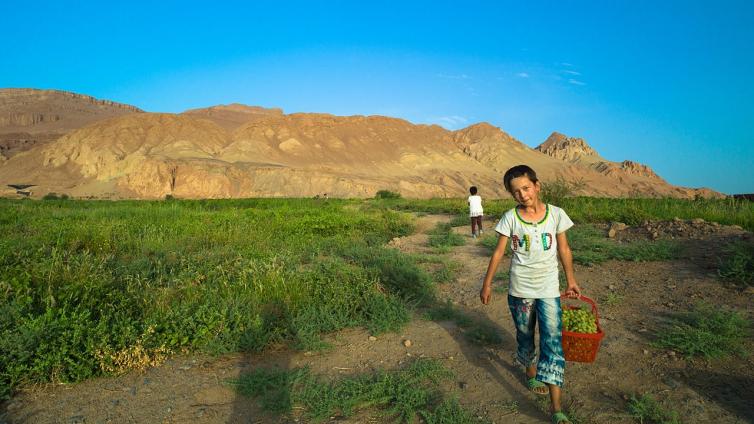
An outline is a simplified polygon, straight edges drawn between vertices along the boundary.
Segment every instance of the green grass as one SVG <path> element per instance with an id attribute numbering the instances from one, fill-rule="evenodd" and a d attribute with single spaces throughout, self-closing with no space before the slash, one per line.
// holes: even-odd
<path id="1" fill-rule="evenodd" d="M 676 314 L 669 326 L 660 330 L 657 335 L 657 339 L 653 344 L 657 347 L 672 349 L 681 353 L 688 357 L 699 356 L 708 359 L 724 358 L 734 355 L 744 356 L 749 354 L 746 348 L 746 341 L 749 336 L 751 324 L 741 312 L 721 308 L 707 304 L 697 304 L 692 310 L 686 313 Z"/>
<path id="2" fill-rule="evenodd" d="M 675 240 L 639 241 L 627 243 L 618 243 L 614 240 L 606 238 L 602 231 L 591 225 L 577 225 L 566 233 L 573 253 L 574 262 L 583 265 L 596 265 L 612 259 L 626 261 L 657 261 L 674 259 L 680 257 L 683 252 L 681 243 Z"/>
<path id="3" fill-rule="evenodd" d="M 624 296 L 620 294 L 612 292 L 609 292 L 605 297 L 603 303 L 608 306 L 616 306 L 622 303 L 624 299 Z"/>
<path id="4" fill-rule="evenodd" d="M 388 194 L 371 200 L 273 199 L 138 201 L 88 201 L 52 199 L 41 201 L 0 200 L 0 398 L 6 398 L 21 384 L 53 381 L 68 382 L 150 366 L 178 352 L 260 351 L 274 345 L 310 350 L 328 348 L 320 336 L 348 326 L 363 326 L 376 333 L 395 330 L 408 322 L 412 306 L 435 306 L 434 283 L 451 281 L 458 267 L 450 262 L 424 266 L 423 259 L 383 247 L 391 239 L 413 231 L 411 215 L 390 210 L 451 214 L 466 218 L 466 199 L 408 200 Z M 677 245 L 658 242 L 618 245 L 583 223 L 617 221 L 633 223 L 646 219 L 699 218 L 754 229 L 754 204 L 732 200 L 602 199 L 564 197 L 561 204 L 578 224 L 570 233 L 577 261 L 596 264 L 607 259 L 636 260 L 666 259 L 678 255 Z M 751 249 L 744 246 L 721 258 L 720 276 L 740 284 L 751 285 Z M 446 252 L 466 241 L 447 224 L 438 227 L 429 235 L 436 252 Z M 511 200 L 485 200 L 486 213 L 498 216 L 515 205 Z M 494 331 L 483 326 L 466 333 L 478 343 L 495 342 Z M 493 249 L 498 239 L 492 234 L 481 239 L 481 244 Z"/>
<path id="5" fill-rule="evenodd" d="M 430 275 L 418 266 L 415 260 L 411 256 L 403 254 L 399 250 L 367 246 L 357 242 L 353 244 L 340 246 L 336 250 L 337 254 L 364 269 L 379 283 L 379 290 L 385 289 L 390 293 L 394 293 L 402 299 L 412 305 L 423 305 L 431 303 L 434 299 L 435 286 Z"/>
<path id="6" fill-rule="evenodd" d="M 475 320 L 465 313 L 454 306 L 449 299 L 444 303 L 438 303 L 428 308 L 425 314 L 425 318 L 435 321 L 451 321 L 464 330 L 464 335 L 469 342 L 481 346 L 490 346 L 499 345 L 502 341 L 499 331 L 493 324 Z"/>
<path id="7" fill-rule="evenodd" d="M 401 199 L 402 197 L 400 193 L 387 190 L 379 190 L 375 195 L 375 199 Z"/>
<path id="8" fill-rule="evenodd" d="M 480 244 L 491 252 L 497 247 L 499 237 L 497 233 L 492 233 L 494 234 L 489 234 L 482 236 L 480 240 Z M 510 243 L 508 243 L 507 251 L 506 254 L 510 252 Z"/>
<path id="9" fill-rule="evenodd" d="M 671 220 L 676 217 L 683 219 L 701 218 L 727 225 L 738 225 L 750 231 L 754 231 L 754 202 L 730 198 L 726 199 L 704 199 L 692 200 L 665 198 L 652 199 L 646 198 L 621 198 L 563 197 L 556 205 L 562 207 L 577 224 L 588 223 L 607 223 L 616 221 L 635 226 L 645 220 Z M 383 207 L 414 211 L 460 215 L 467 213 L 468 205 L 465 198 L 444 199 L 405 199 L 380 201 Z M 515 206 L 513 199 L 489 199 L 484 197 L 485 215 L 499 217 L 507 210 Z"/>
<path id="10" fill-rule="evenodd" d="M 508 294 L 508 285 L 510 277 L 508 270 L 501 270 L 499 268 L 493 278 L 493 292 L 500 294 Z"/>
<path id="11" fill-rule="evenodd" d="M 632 418 L 643 424 L 680 424 L 681 421 L 677 412 L 671 409 L 666 408 L 657 401 L 650 394 L 644 394 L 639 397 L 631 396 L 627 407 L 628 411 Z"/>
<path id="12" fill-rule="evenodd" d="M 462 267 L 462 264 L 456 261 L 447 259 L 438 264 L 438 266 L 432 271 L 432 277 L 435 283 L 451 283 L 455 281 L 458 274 Z"/>
<path id="13" fill-rule="evenodd" d="M 574 222 L 584 222 L 605 223 L 617 221 L 632 225 L 636 225 L 645 220 L 671 220 L 676 217 L 683 219 L 701 218 L 710 221 L 728 225 L 738 225 L 750 231 L 754 231 L 754 202 L 734 199 L 706 199 L 690 200 L 666 198 L 660 199 L 618 199 L 583 197 L 565 199 L 562 205 Z"/>
<path id="14" fill-rule="evenodd" d="M 469 229 L 471 224 L 470 217 L 467 215 L 456 215 L 449 221 L 449 225 L 453 227 L 469 226 Z M 470 233 L 470 228 L 469 231 Z"/>
<path id="15" fill-rule="evenodd" d="M 376 333 L 398 329 L 408 321 L 410 305 L 430 301 L 434 296 L 431 278 L 409 257 L 382 246 L 392 238 L 412 232 L 410 216 L 375 208 L 354 212 L 361 202 L 334 200 L 324 202 L 308 199 L 250 199 L 244 200 L 154 201 L 0 201 L 0 397 L 7 397 L 21 384 L 51 381 L 74 382 L 102 374 L 118 373 L 153 365 L 177 352 L 260 351 L 271 345 L 288 345 L 306 350 L 326 348 L 319 335 L 350 326 L 363 326 Z"/>
<path id="16" fill-rule="evenodd" d="M 651 242 L 639 241 L 628 243 L 619 243 L 606 237 L 601 230 L 590 224 L 575 225 L 567 234 L 575 263 L 588 266 L 597 265 L 612 259 L 626 261 L 657 261 L 674 259 L 682 256 L 683 252 L 681 243 L 674 240 L 659 240 Z M 479 243 L 491 252 L 497 247 L 498 238 L 496 234 L 485 235 Z M 511 255 L 510 241 L 506 247 L 506 255 Z"/>
<path id="17" fill-rule="evenodd" d="M 509 288 L 507 284 L 506 285 L 502 285 L 496 286 L 493 288 L 493 292 L 499 294 L 503 294 L 507 295 L 508 293 Z"/>
<path id="18" fill-rule="evenodd" d="M 435 254 L 438 252 L 433 252 L 433 254 L 419 253 L 410 254 L 411 259 L 422 267 L 426 271 L 430 274 L 433 281 L 441 284 L 454 282 L 458 274 L 462 267 L 461 263 L 446 256 Z"/>
<path id="19" fill-rule="evenodd" d="M 379 370 L 374 373 L 352 376 L 329 382 L 312 374 L 306 367 L 291 370 L 273 369 L 259 369 L 240 377 L 234 383 L 241 394 L 256 398 L 262 409 L 277 414 L 291 414 L 294 407 L 299 407 L 305 419 L 315 422 L 321 422 L 332 417 L 350 417 L 361 411 L 374 410 L 384 419 L 410 423 L 420 416 L 428 423 L 468 423 L 477 422 L 471 413 L 464 409 L 454 398 L 444 399 L 438 388 L 439 383 L 452 377 L 452 373 L 436 361 L 421 359 L 413 362 L 405 369 L 388 372 Z"/>
<path id="20" fill-rule="evenodd" d="M 476 418 L 474 416 L 471 412 L 461 406 L 456 397 L 455 398 L 446 399 L 432 411 L 420 411 L 419 415 L 423 418 L 426 424 L 459 424 L 484 423 L 489 421 Z"/>
<path id="21" fill-rule="evenodd" d="M 456 323 L 460 327 L 464 328 L 472 326 L 474 322 L 469 316 L 461 311 L 453 305 L 449 299 L 442 303 L 438 303 L 427 310 L 425 316 L 427 319 L 435 321 L 451 321 Z"/>
<path id="22" fill-rule="evenodd" d="M 452 226 L 447 223 L 438 223 L 434 229 L 429 232 L 428 246 L 438 249 L 447 249 L 454 246 L 461 246 L 465 244 L 465 239 L 462 235 L 454 233 Z"/>
<path id="23" fill-rule="evenodd" d="M 725 247 L 719 260 L 720 264 L 718 270 L 718 274 L 723 278 L 736 284 L 744 287 L 748 287 L 754 285 L 754 242 L 739 241 L 731 244 Z"/>

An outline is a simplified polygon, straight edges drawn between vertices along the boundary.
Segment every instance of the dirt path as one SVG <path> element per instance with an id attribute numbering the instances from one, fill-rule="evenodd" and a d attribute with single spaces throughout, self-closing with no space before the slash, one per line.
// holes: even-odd
<path id="1" fill-rule="evenodd" d="M 240 423 L 288 422 L 294 419 L 260 414 L 253 400 L 237 395 L 226 382 L 255 367 L 297 367 L 309 365 L 314 373 L 333 376 L 396 368 L 417 357 L 437 358 L 456 375 L 444 388 L 457 394 L 464 405 L 495 423 L 548 423 L 542 408 L 546 406 L 523 387 L 521 370 L 514 363 L 515 337 L 504 293 L 494 293 L 490 306 L 479 304 L 478 292 L 490 253 L 477 242 L 468 237 L 466 245 L 455 248 L 446 256 L 462 265 L 456 282 L 439 285 L 439 298 L 448 299 L 472 318 L 496 327 L 503 340 L 496 348 L 483 348 L 467 342 L 464 331 L 451 322 L 432 322 L 417 317 L 400 333 L 381 334 L 373 341 L 364 329 L 348 329 L 327 337 L 335 348 L 323 353 L 280 351 L 254 355 L 235 354 L 218 357 L 178 357 L 142 373 L 134 372 L 123 376 L 94 379 L 73 385 L 47 385 L 22 391 L 7 404 L 2 419 L 10 423 L 97 423 L 101 422 Z M 643 263 L 609 262 L 598 267 L 577 267 L 577 277 L 586 294 L 600 301 L 610 294 L 621 301 L 600 304 L 606 336 L 595 364 L 568 363 L 564 403 L 583 422 L 634 423 L 625 413 L 628 394 L 649 392 L 682 414 L 682 422 L 708 422 L 723 423 L 754 422 L 754 398 L 749 389 L 754 381 L 754 361 L 750 358 L 716 362 L 714 366 L 701 361 L 689 361 L 649 346 L 650 335 L 668 311 L 686 310 L 695 300 L 714 296 L 716 302 L 751 312 L 752 295 L 721 286 L 704 260 Z M 428 252 L 426 231 L 449 217 L 430 215 L 419 218 L 417 234 L 393 240 L 392 245 L 406 252 Z M 377 422 L 367 414 L 339 422 Z M 466 237 L 468 228 L 454 229 Z M 403 346 L 406 339 L 411 341 L 410 347 Z"/>

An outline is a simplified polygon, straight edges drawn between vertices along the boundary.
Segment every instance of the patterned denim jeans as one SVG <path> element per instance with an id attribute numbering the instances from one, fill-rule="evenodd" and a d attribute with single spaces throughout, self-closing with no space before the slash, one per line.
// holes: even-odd
<path id="1" fill-rule="evenodd" d="M 517 359 L 523 366 L 528 367 L 536 362 L 537 368 L 536 379 L 544 383 L 557 385 L 562 387 L 564 380 L 565 359 L 562 347 L 561 322 L 561 309 L 560 298 L 536 299 L 520 298 L 508 295 L 508 304 L 516 327 L 517 353 Z M 536 361 L 535 339 L 535 326 L 539 322 L 540 344 L 540 351 L 539 360 Z"/>

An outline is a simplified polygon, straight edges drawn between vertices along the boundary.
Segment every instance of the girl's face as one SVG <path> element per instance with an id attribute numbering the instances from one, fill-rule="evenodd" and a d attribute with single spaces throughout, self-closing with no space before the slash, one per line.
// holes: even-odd
<path id="1" fill-rule="evenodd" d="M 533 183 L 528 176 L 524 175 L 524 176 L 513 178 L 510 182 L 511 193 L 516 201 L 523 206 L 531 206 L 537 204 L 539 200 L 538 196 L 542 187 L 539 182 Z"/>

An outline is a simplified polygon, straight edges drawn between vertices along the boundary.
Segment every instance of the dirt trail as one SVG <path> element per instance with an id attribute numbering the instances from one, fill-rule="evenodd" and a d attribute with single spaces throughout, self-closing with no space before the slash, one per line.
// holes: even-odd
<path id="1" fill-rule="evenodd" d="M 348 329 L 326 337 L 334 348 L 324 353 L 280 351 L 255 355 L 233 354 L 220 357 L 177 357 L 144 372 L 133 372 L 123 376 L 99 378 L 72 385 L 46 385 L 22 391 L 6 404 L 1 418 L 10 423 L 97 423 L 102 422 L 147 423 L 263 423 L 290 422 L 296 419 L 265 415 L 256 408 L 254 400 L 237 395 L 226 382 L 255 367 L 276 366 L 286 368 L 308 365 L 314 373 L 333 376 L 367 372 L 376 368 L 395 369 L 418 357 L 437 358 L 456 375 L 444 388 L 456 393 L 464 406 L 495 423 L 548 423 L 543 403 L 523 387 L 521 369 L 514 363 L 515 334 L 507 307 L 506 294 L 494 292 L 491 305 L 480 305 L 478 292 L 490 253 L 473 239 L 445 255 L 462 265 L 455 282 L 439 285 L 439 298 L 451 300 L 456 306 L 476 320 L 495 326 L 504 341 L 494 348 L 483 348 L 467 342 L 463 330 L 451 322 L 432 322 L 417 317 L 400 333 L 387 333 L 370 340 L 370 334 L 364 329 Z M 721 286 L 704 260 L 698 259 L 643 263 L 609 262 L 598 267 L 577 267 L 577 278 L 587 295 L 600 301 L 610 294 L 623 300 L 609 306 L 601 302 L 602 322 L 606 335 L 595 364 L 567 363 L 564 403 L 583 422 L 633 423 L 626 413 L 626 399 L 629 394 L 650 392 L 682 414 L 682 422 L 710 422 L 723 423 L 754 422 L 754 399 L 749 389 L 754 381 L 754 361 L 750 358 L 716 362 L 714 366 L 701 361 L 690 361 L 649 346 L 650 335 L 669 311 L 681 311 L 713 292 L 716 302 L 751 312 L 752 295 Z M 419 218 L 417 234 L 393 240 L 391 245 L 405 252 L 428 252 L 426 231 L 437 223 L 447 221 L 450 217 L 430 215 Z M 339 423 L 378 422 L 366 413 Z M 461 226 L 454 230 L 466 237 L 470 229 Z M 404 340 L 411 340 L 410 348 L 403 345 Z M 501 267 L 508 268 L 507 257 Z"/>

